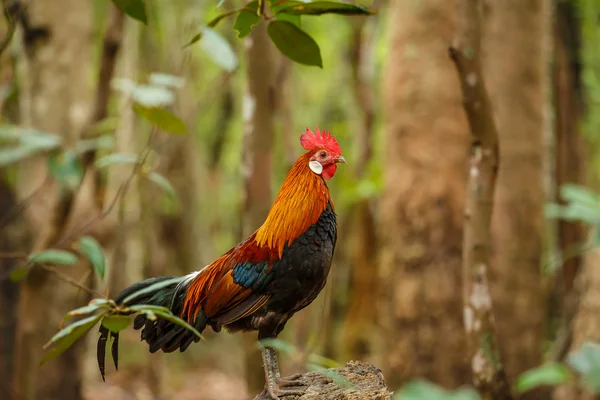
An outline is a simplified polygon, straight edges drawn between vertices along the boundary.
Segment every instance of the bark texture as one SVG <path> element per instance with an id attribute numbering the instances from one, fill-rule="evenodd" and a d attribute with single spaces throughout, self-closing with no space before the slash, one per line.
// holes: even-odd
<path id="1" fill-rule="evenodd" d="M 30 31 L 25 31 L 24 52 L 20 61 L 22 87 L 20 95 L 21 122 L 23 126 L 62 135 L 66 147 L 73 146 L 89 120 L 92 95 L 90 82 L 92 20 L 92 4 L 76 0 L 59 0 L 50 2 L 43 0 L 28 1 L 26 12 Z M 14 365 L 13 390 L 20 399 L 77 399 L 81 397 L 82 351 L 83 343 L 77 343 L 59 358 L 39 368 L 43 344 L 55 333 L 64 313 L 84 303 L 87 296 L 43 271 L 34 269 L 20 288 L 18 333 L 14 353 Z M 68 196 L 53 183 L 45 186 L 33 199 L 27 213 L 28 221 L 36 228 L 35 251 L 51 246 L 64 231 L 69 218 L 77 222 L 76 216 L 69 211 L 77 196 Z M 23 165 L 19 179 L 18 193 L 20 199 L 25 198 L 45 180 L 47 159 L 41 158 Z M 87 265 L 60 268 L 64 274 L 79 281 L 89 273 Z"/>
<path id="2" fill-rule="evenodd" d="M 358 361 L 349 361 L 344 368 L 333 369 L 328 371 L 328 375 L 318 372 L 310 372 L 305 374 L 292 377 L 293 381 L 298 383 L 298 386 L 307 388 L 301 396 L 293 395 L 280 396 L 281 400 L 390 400 L 392 394 L 387 387 L 381 370 L 370 364 Z M 353 386 L 348 388 L 342 387 L 331 379 L 331 372 L 340 376 Z M 257 395 L 254 400 L 270 400 L 270 397 L 264 394 Z"/>
<path id="3" fill-rule="evenodd" d="M 417 3 L 395 0 L 391 2 L 391 38 L 383 89 L 386 115 L 385 191 L 381 199 L 382 243 L 380 314 L 379 321 L 384 328 L 385 370 L 393 387 L 415 376 L 424 377 L 449 387 L 459 386 L 470 379 L 470 368 L 465 356 L 465 342 L 460 291 L 462 231 L 469 137 L 456 74 L 447 52 L 453 29 L 454 1 L 425 0 Z"/>
<path id="4" fill-rule="evenodd" d="M 544 132 L 544 108 L 545 60 L 544 25 L 549 23 L 549 4 L 547 0 L 489 0 L 484 3 L 484 23 L 483 68 L 498 130 L 501 158 L 492 221 L 493 251 L 491 276 L 492 292 L 500 348 L 507 375 L 511 381 L 524 371 L 540 364 L 544 316 L 541 268 L 544 192 L 543 182 Z"/>
<path id="5" fill-rule="evenodd" d="M 463 249 L 463 282 L 464 324 L 468 340 L 468 354 L 473 375 L 473 382 L 483 399 L 488 400 L 512 399 L 512 395 L 499 355 L 493 309 L 488 276 L 490 270 L 491 248 L 491 224 L 499 160 L 498 130 L 494 121 L 493 112 L 486 86 L 481 64 L 482 20 L 481 8 L 482 4 L 480 0 L 459 0 L 457 10 L 457 25 L 452 46 L 449 53 L 456 67 L 464 99 L 464 109 L 468 120 L 471 133 L 471 143 L 469 177 L 467 193 L 467 202 L 464 215 L 465 219 Z"/>

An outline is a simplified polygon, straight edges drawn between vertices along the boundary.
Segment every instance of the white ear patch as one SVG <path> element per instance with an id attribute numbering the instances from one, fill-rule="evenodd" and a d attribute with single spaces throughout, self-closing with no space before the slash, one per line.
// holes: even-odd
<path id="1" fill-rule="evenodd" d="M 313 161 L 315 160 L 309 162 L 309 168 L 315 173 L 319 175 L 322 173 L 323 168 L 321 164 L 317 161 Z"/>

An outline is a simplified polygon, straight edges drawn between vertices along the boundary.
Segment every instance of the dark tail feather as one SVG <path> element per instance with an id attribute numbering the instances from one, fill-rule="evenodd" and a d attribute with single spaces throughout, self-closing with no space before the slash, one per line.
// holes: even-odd
<path id="1" fill-rule="evenodd" d="M 171 352 L 177 349 L 184 351 L 192 343 L 201 340 L 194 333 L 180 326 L 159 317 L 155 320 L 150 320 L 143 314 L 138 314 L 134 320 L 134 330 L 142 330 L 140 338 L 148 343 L 150 352 L 154 353 L 159 350 L 166 352 Z M 129 302 L 128 305 L 145 304 L 168 307 L 174 315 L 178 316 L 182 313 L 186 292 L 185 288 L 179 285 L 186 277 L 182 277 L 180 280 L 160 289 L 143 294 Z M 110 331 L 105 327 L 101 325 L 99 330 L 100 334 L 97 346 L 97 360 L 103 381 L 105 377 L 105 361 L 106 345 L 109 338 L 113 338 L 111 352 L 115 365 L 118 370 L 118 343 L 119 335 Z M 175 278 L 173 277 L 155 277 L 134 284 L 124 290 L 115 299 L 116 304 L 121 304 L 130 295 L 158 283 Z M 202 332 L 206 325 L 206 319 L 199 315 L 194 324 L 196 329 Z"/>

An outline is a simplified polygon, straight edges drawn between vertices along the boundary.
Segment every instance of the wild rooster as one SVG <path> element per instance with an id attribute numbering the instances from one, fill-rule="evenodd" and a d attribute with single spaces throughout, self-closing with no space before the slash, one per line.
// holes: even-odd
<path id="1" fill-rule="evenodd" d="M 247 239 L 201 270 L 174 280 L 172 284 L 137 297 L 133 304 L 149 304 L 168 307 L 175 315 L 179 315 L 201 332 L 209 325 L 217 333 L 223 326 L 229 331 L 258 331 L 258 340 L 276 338 L 293 315 L 310 304 L 324 287 L 329 272 L 337 237 L 336 216 L 326 181 L 333 177 L 340 162 L 345 163 L 339 144 L 330 132 L 322 131 L 317 127 L 314 134 L 308 127 L 299 140 L 307 152 L 298 158 L 285 179 L 263 225 Z M 191 343 L 200 340 L 190 331 L 164 319 L 151 320 L 139 314 L 134 321 L 134 329 L 142 329 L 141 338 L 147 342 L 152 353 L 160 349 L 164 352 L 185 351 Z M 297 392 L 281 380 L 275 348 L 263 346 L 262 354 L 267 393 L 273 399 L 278 399 L 278 395 Z M 174 277 L 155 277 L 134 284 L 122 292 L 115 300 L 119 305 L 129 295 L 159 282 L 163 282 Z M 98 346 L 98 364 L 104 380 L 104 348 L 110 332 L 101 325 Z M 113 345 L 113 356 L 117 365 L 118 347 Z M 118 345 L 118 336 L 113 335 Z"/>

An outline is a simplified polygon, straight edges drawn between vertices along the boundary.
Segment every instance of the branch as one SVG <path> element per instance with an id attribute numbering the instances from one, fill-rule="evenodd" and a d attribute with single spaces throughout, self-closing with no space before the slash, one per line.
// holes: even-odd
<path id="1" fill-rule="evenodd" d="M 8 25 L 6 34 L 4 38 L 0 41 L 0 55 L 3 54 L 10 44 L 16 30 L 17 20 L 18 13 L 20 12 L 20 6 L 19 2 L 7 0 L 3 0 L 2 3 L 3 3 L 4 15 Z"/>
<path id="2" fill-rule="evenodd" d="M 332 400 L 336 399 L 359 400 L 387 400 L 391 399 L 391 393 L 387 387 L 381 370 L 370 364 L 358 361 L 349 361 L 344 368 L 333 369 L 329 369 L 326 374 L 319 372 L 309 372 L 305 374 L 292 376 L 284 379 L 297 382 L 298 386 L 293 388 L 301 388 L 305 391 L 301 396 L 293 395 L 287 395 L 279 396 L 281 400 Z M 337 375 L 341 377 L 351 384 L 347 389 L 334 382 L 332 378 Z M 254 400 L 271 400 L 271 398 L 263 392 L 254 398 Z"/>
<path id="3" fill-rule="evenodd" d="M 480 0 L 460 0 L 458 4 L 457 22 L 454 43 L 449 50 L 450 57 L 454 63 L 458 74 L 464 99 L 464 107 L 472 135 L 469 176 L 463 245 L 463 286 L 464 320 L 468 343 L 468 355 L 472 365 L 473 380 L 483 399 L 513 399 L 499 356 L 492 310 L 492 301 L 487 276 L 490 264 L 491 228 L 490 230 L 495 185 L 499 162 L 498 133 L 494 122 L 491 104 L 484 84 L 480 58 L 481 22 L 480 9 L 482 5 Z"/>
<path id="4" fill-rule="evenodd" d="M 91 295 L 99 298 L 103 298 L 104 296 L 98 292 L 95 291 L 82 284 L 76 280 L 59 272 L 56 268 L 43 264 L 39 264 L 40 268 L 50 273 L 51 273 L 59 279 L 86 292 Z"/>

